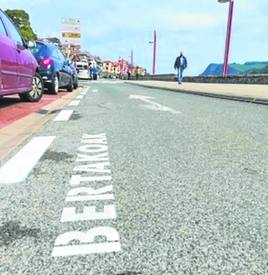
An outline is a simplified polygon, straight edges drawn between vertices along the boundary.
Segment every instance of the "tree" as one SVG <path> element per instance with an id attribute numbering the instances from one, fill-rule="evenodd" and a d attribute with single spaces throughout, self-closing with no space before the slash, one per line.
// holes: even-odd
<path id="1" fill-rule="evenodd" d="M 24 39 L 29 40 L 36 40 L 37 38 L 37 36 L 32 29 L 30 21 L 30 17 L 29 17 L 28 13 L 23 10 L 6 10 L 7 15 L 8 15 L 19 29 Z"/>

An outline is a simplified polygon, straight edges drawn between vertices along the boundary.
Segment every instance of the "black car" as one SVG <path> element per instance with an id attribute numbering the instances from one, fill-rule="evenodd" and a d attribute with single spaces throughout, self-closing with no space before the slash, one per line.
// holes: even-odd
<path id="1" fill-rule="evenodd" d="M 73 78 L 73 74 L 72 70 L 68 61 L 60 50 L 57 46 L 51 43 L 43 42 L 36 42 L 36 47 L 32 49 L 32 52 L 38 62 L 39 66 L 39 73 L 42 77 L 45 86 L 51 93 L 57 94 L 60 88 L 66 88 L 69 92 L 73 91 L 74 85 Z"/>

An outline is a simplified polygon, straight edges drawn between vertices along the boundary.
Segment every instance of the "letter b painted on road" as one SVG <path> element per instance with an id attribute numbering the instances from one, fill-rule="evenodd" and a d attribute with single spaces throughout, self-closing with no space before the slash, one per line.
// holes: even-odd
<path id="1" fill-rule="evenodd" d="M 82 232 L 78 231 L 68 232 L 61 235 L 56 239 L 55 244 L 52 254 L 53 257 L 62 257 L 82 255 L 106 253 L 117 252 L 121 251 L 120 238 L 118 232 L 114 228 L 108 227 L 96 227 L 86 232 Z M 103 243 L 94 243 L 95 239 L 99 236 L 106 237 L 107 242 Z M 78 241 L 81 243 L 78 245 L 68 245 L 74 241 Z"/>

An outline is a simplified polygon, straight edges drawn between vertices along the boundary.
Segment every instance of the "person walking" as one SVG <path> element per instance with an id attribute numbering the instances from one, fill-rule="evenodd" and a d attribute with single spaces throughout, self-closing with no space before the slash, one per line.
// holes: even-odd
<path id="1" fill-rule="evenodd" d="M 95 65 L 94 65 L 92 69 L 93 80 L 97 80 L 98 78 L 98 70 Z"/>
<path id="2" fill-rule="evenodd" d="M 129 81 L 131 77 L 131 73 L 129 69 L 127 72 L 127 75 Z"/>
<path id="3" fill-rule="evenodd" d="M 187 65 L 187 60 L 185 56 L 184 56 L 182 51 L 178 57 L 177 57 L 174 65 L 174 69 L 177 70 L 178 70 L 178 84 L 182 84 L 183 76 L 183 72 L 187 67 L 188 63 Z"/>
<path id="4" fill-rule="evenodd" d="M 92 64 L 90 62 L 89 65 L 89 70 L 90 80 L 93 80 L 92 68 Z"/>
<path id="5" fill-rule="evenodd" d="M 136 81 L 137 80 L 139 80 L 140 70 L 138 65 L 135 70 Z"/>

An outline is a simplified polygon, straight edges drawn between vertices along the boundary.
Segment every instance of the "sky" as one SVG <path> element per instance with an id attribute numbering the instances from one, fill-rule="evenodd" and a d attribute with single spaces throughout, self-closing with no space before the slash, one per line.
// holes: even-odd
<path id="1" fill-rule="evenodd" d="M 24 9 L 29 13 L 34 31 L 41 37 L 54 36 L 61 38 L 61 23 L 63 18 L 77 18 L 81 19 L 82 39 L 82 48 L 104 59 L 117 59 L 121 57 L 130 60 L 131 48 L 134 52 L 134 64 L 145 67 L 150 71 L 152 67 L 152 45 L 148 42 L 153 39 L 153 30 L 157 31 L 158 40 L 157 51 L 157 73 L 174 73 L 173 65 L 176 57 L 182 50 L 188 61 L 187 75 L 197 75 L 203 72 L 209 63 L 222 63 L 225 43 L 228 8 L 228 4 L 220 4 L 215 0 L 134 0 L 74 0 L 0 0 L 0 6 L 1 10 L 10 9 Z M 230 62 L 243 63 L 247 61 L 268 61 L 268 0 L 235 0 L 235 6 L 231 47 Z"/>

